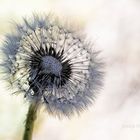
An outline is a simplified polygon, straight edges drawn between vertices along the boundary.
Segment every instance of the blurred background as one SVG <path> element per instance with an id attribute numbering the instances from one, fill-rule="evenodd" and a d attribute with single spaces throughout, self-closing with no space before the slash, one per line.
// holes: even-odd
<path id="1" fill-rule="evenodd" d="M 65 17 L 75 23 L 77 23 L 82 26 L 83 30 L 88 36 L 90 40 L 94 42 L 94 47 L 98 50 L 102 50 L 101 56 L 106 63 L 106 73 L 104 81 L 104 86 L 100 93 L 97 96 L 96 101 L 92 107 L 87 111 L 83 112 L 80 117 L 72 117 L 71 120 L 65 119 L 59 120 L 50 116 L 42 109 L 39 113 L 34 132 L 33 140 L 140 140 L 140 64 L 140 0 L 64 0 L 0 0 L 0 44 L 1 46 L 5 35 L 11 30 L 13 21 L 20 21 L 23 16 L 28 16 L 32 15 L 32 12 L 41 13 L 48 13 L 50 12 L 61 17 Z M 24 101 L 22 96 L 11 96 L 10 91 L 7 91 L 5 84 L 1 82 L 0 85 L 0 140 L 22 140 L 23 130 L 24 130 L 25 118 L 27 112 L 28 106 L 27 102 Z"/>

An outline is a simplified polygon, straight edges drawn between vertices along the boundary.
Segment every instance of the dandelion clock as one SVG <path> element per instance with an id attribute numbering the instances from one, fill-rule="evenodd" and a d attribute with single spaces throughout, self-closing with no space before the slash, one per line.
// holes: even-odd
<path id="1" fill-rule="evenodd" d="M 5 35 L 5 42 L 2 47 L 2 53 L 4 56 L 1 64 L 3 72 L 4 73 L 3 78 L 10 84 L 11 88 L 20 93 L 24 95 L 25 99 L 30 103 L 30 106 L 27 115 L 23 140 L 31 140 L 32 138 L 33 125 L 36 118 L 36 114 L 39 106 L 45 106 L 48 114 L 61 118 L 64 116 L 69 117 L 79 114 L 90 106 L 93 102 L 97 92 L 101 88 L 103 75 L 102 70 L 102 62 L 97 58 L 99 53 L 94 50 L 94 46 L 88 40 L 88 43 L 86 37 L 77 31 L 71 26 L 68 26 L 64 23 L 49 16 L 42 16 L 36 15 L 31 18 L 24 18 L 23 23 L 19 24 L 15 24 L 14 28 L 14 32 Z"/>

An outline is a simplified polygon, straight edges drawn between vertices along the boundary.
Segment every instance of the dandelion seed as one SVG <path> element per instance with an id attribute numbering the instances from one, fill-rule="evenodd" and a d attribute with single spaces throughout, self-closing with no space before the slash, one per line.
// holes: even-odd
<path id="1" fill-rule="evenodd" d="M 56 116 L 67 115 L 65 116 L 70 116 L 75 113 L 79 113 L 93 103 L 95 94 L 102 85 L 102 64 L 97 58 L 97 52 L 93 51 L 93 46 L 89 43 L 86 42 L 84 38 L 80 36 L 74 31 L 72 31 L 65 26 L 61 26 L 58 22 L 50 20 L 52 19 L 48 17 L 42 18 L 37 17 L 39 16 L 34 16 L 32 20 L 24 19 L 24 23 L 21 25 L 17 24 L 16 26 L 15 33 L 7 35 L 5 44 L 2 51 L 5 56 L 3 60 L 3 66 L 8 80 L 19 92 L 23 92 L 25 97 L 29 100 L 34 101 L 45 104 L 49 113 Z"/>

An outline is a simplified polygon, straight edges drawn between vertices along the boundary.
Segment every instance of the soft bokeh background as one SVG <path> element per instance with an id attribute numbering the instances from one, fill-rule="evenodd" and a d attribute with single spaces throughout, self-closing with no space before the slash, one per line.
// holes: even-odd
<path id="1" fill-rule="evenodd" d="M 51 12 L 59 16 L 64 16 L 74 21 L 81 23 L 84 28 L 84 32 L 86 32 L 95 45 L 94 45 L 98 50 L 102 50 L 102 56 L 106 62 L 106 71 L 104 88 L 98 96 L 94 105 L 90 109 L 89 111 L 82 113 L 80 117 L 74 117 L 70 120 L 66 119 L 59 121 L 58 119 L 50 117 L 44 110 L 40 111 L 35 130 L 33 140 L 140 140 L 140 1 L 138 0 L 0 0 L 0 43 L 2 43 L 4 34 L 8 32 L 11 28 L 11 23 L 13 20 L 20 21 L 23 15 L 30 16 L 32 12 L 47 13 Z M 27 111 L 28 105 L 23 99 L 22 96 L 11 96 L 4 86 L 4 83 L 0 82 L 0 140 L 21 140 L 22 136 L 25 117 Z"/>

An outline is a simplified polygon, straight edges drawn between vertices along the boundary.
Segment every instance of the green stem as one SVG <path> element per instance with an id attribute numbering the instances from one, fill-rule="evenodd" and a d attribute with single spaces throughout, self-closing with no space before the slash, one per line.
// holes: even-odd
<path id="1" fill-rule="evenodd" d="M 26 120 L 25 129 L 24 133 L 23 140 L 32 140 L 32 135 L 34 126 L 34 122 L 35 122 L 37 116 L 37 112 L 38 104 L 36 103 L 31 103 L 31 106 L 30 104 L 29 108 Z"/>

